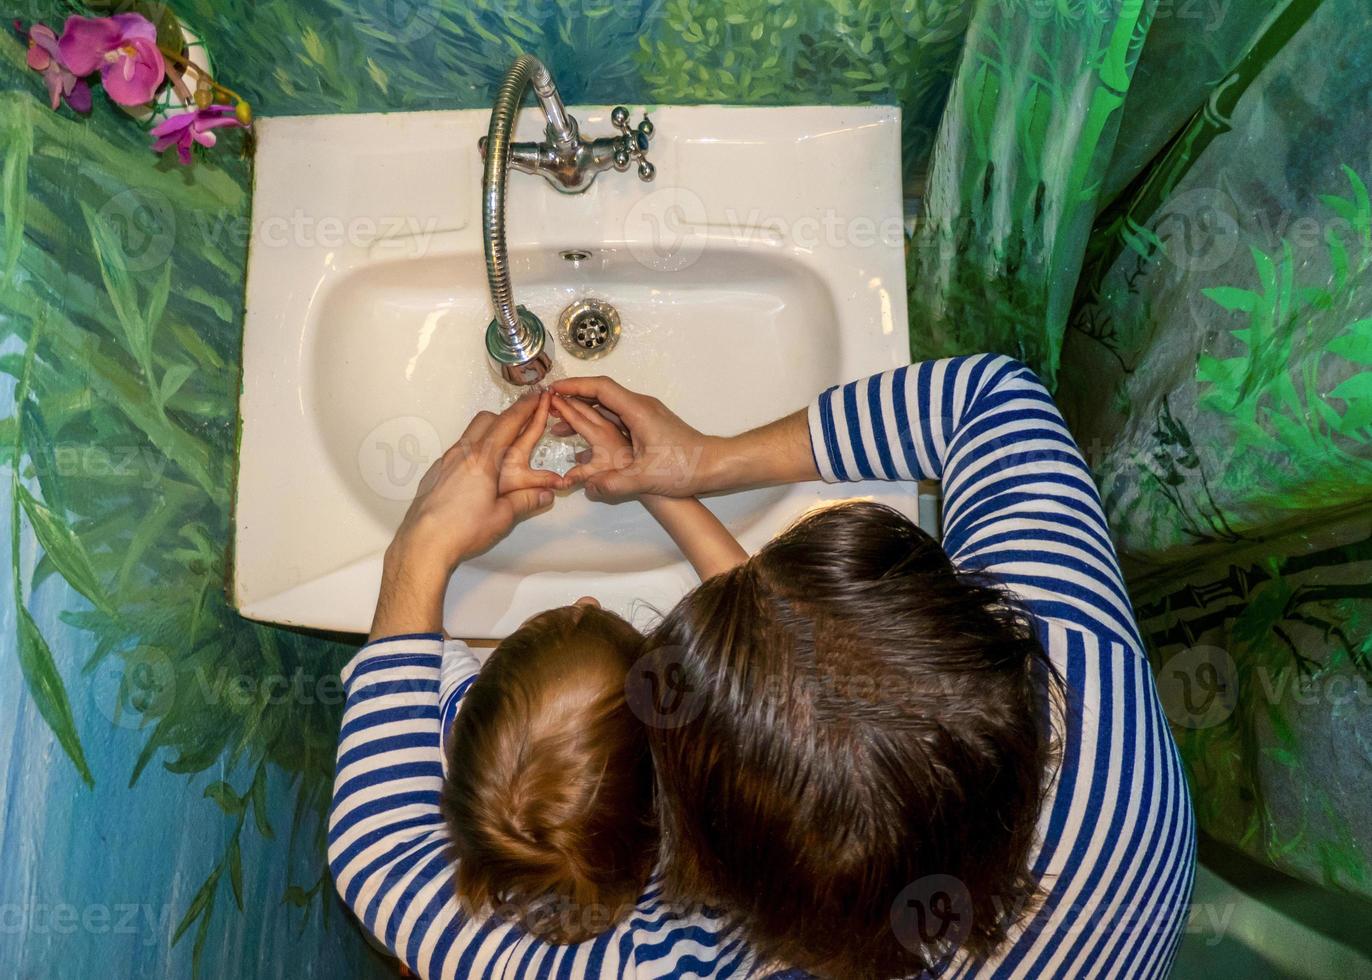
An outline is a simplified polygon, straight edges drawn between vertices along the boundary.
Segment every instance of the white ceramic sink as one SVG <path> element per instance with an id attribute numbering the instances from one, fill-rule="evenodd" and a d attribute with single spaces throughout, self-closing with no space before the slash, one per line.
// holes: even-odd
<path id="1" fill-rule="evenodd" d="M 489 116 L 483 111 L 264 119 L 259 125 L 247 299 L 233 590 L 238 608 L 253 619 L 365 632 L 376 597 L 382 554 L 424 470 L 480 409 L 498 410 L 515 396 L 487 367 L 482 334 L 492 315 L 482 252 L 478 139 Z M 893 108 L 699 108 L 657 109 L 653 184 L 611 170 L 582 195 L 561 195 L 540 177 L 511 172 L 507 224 L 514 295 L 555 333 L 560 310 L 583 296 L 609 301 L 622 315 L 622 340 L 599 361 L 578 361 L 557 345 L 553 377 L 600 372 L 660 397 L 697 428 L 718 434 L 740 431 L 797 409 L 830 385 L 908 360 L 901 225 L 899 111 Z M 696 581 L 667 538 L 637 504 L 604 505 L 572 493 L 455 575 L 447 596 L 446 626 L 455 636 L 502 637 L 535 612 L 590 594 L 639 621 L 675 602 Z M 752 550 L 811 506 L 852 495 L 876 497 L 916 513 L 909 491 L 879 484 L 835 487 L 817 483 L 713 498 L 707 502 Z M 565 470 L 574 446 L 550 437 L 539 449 L 540 462 Z M 607 108 L 573 108 L 587 136 L 610 131 Z M 541 117 L 532 107 L 521 115 L 518 138 L 538 139 Z"/>

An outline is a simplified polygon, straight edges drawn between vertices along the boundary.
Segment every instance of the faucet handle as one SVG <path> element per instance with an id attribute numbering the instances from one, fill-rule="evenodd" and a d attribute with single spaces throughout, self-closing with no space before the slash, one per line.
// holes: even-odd
<path id="1" fill-rule="evenodd" d="M 629 110 L 623 106 L 617 106 L 611 112 L 611 123 L 621 131 L 620 144 L 614 154 L 615 168 L 622 172 L 628 169 L 632 160 L 638 160 L 638 175 L 642 181 L 652 181 L 655 175 L 655 167 L 647 158 L 647 151 L 655 129 L 653 124 L 646 114 L 636 128 L 629 125 Z"/>

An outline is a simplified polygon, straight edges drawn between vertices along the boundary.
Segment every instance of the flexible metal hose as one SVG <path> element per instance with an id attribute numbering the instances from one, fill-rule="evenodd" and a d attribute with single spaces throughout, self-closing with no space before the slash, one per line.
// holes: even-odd
<path id="1" fill-rule="evenodd" d="M 528 336 L 513 300 L 509 271 L 505 231 L 505 202 L 512 131 L 527 87 L 532 83 L 546 118 L 548 135 L 560 143 L 575 143 L 577 136 L 576 126 L 567 115 L 550 73 L 540 60 L 529 54 L 522 54 L 515 61 L 503 79 L 492 109 L 487 138 L 483 187 L 483 227 L 488 281 L 496 316 L 512 347 L 517 348 L 527 343 Z"/>
<path id="2" fill-rule="evenodd" d="M 528 341 L 515 309 L 509 272 L 505 232 L 505 199 L 511 132 L 534 66 L 543 67 L 532 55 L 524 54 L 516 60 L 502 81 L 491 114 L 486 145 L 483 204 L 483 225 L 488 282 L 496 317 L 514 348 Z"/>

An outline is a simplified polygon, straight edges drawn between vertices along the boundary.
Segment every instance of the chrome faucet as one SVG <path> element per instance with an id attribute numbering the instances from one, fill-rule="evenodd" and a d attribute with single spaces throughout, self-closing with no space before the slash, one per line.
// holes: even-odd
<path id="1" fill-rule="evenodd" d="M 543 323 L 525 307 L 514 305 L 505 236 L 505 199 L 508 168 L 542 175 L 562 193 L 580 193 L 589 188 L 599 173 L 612 167 L 622 173 L 637 159 L 639 178 L 652 181 L 656 170 L 646 155 L 654 128 L 646 116 L 635 129 L 630 127 L 628 109 L 615 107 L 610 119 L 621 134 L 587 141 L 581 137 L 576 120 L 567 113 L 550 72 L 536 57 L 525 53 L 518 57 L 503 79 L 492 110 L 488 133 L 478 145 L 485 162 L 483 174 L 483 233 L 488 279 L 495 315 L 486 332 L 486 349 L 496 371 L 509 383 L 526 386 L 543 380 L 551 366 L 551 352 Z M 510 137 L 525 91 L 531 84 L 546 118 L 546 143 L 512 143 Z"/>

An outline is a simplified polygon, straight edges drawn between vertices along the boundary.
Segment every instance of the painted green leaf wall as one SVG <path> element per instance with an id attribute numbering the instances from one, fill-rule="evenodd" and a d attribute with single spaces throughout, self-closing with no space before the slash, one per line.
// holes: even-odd
<path id="1" fill-rule="evenodd" d="M 321 867 L 323 805 L 329 791 L 338 698 L 280 695 L 284 688 L 314 693 L 334 675 L 347 648 L 245 623 L 228 608 L 223 591 L 229 523 L 242 292 L 250 168 L 231 146 L 212 164 L 187 172 L 155 164 L 144 133 L 125 116 L 102 105 L 89 121 L 52 112 L 36 98 L 21 46 L 9 36 L 0 41 L 0 135 L 4 219 L 0 268 L 0 383 L 13 404 L 0 427 L 5 465 L 4 670 L 0 701 L 9 756 L 0 808 L 4 826 L 0 970 L 12 976 L 56 976 L 117 963 L 132 976 L 188 976 L 203 962 L 217 963 L 216 976 L 333 976 L 338 963 L 362 974 L 380 961 L 351 929 L 341 928 Z"/>

